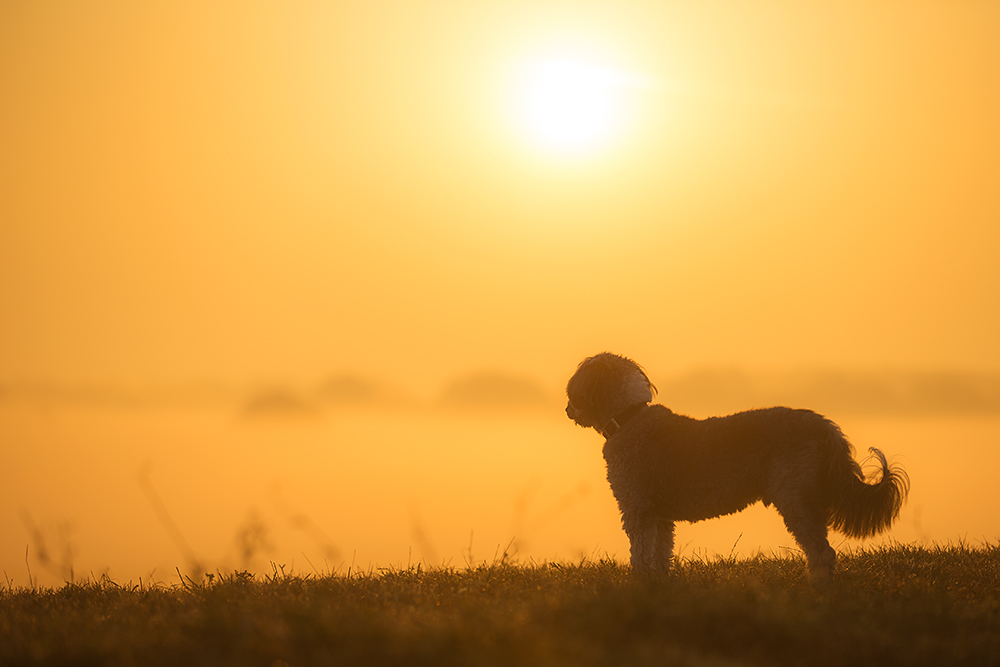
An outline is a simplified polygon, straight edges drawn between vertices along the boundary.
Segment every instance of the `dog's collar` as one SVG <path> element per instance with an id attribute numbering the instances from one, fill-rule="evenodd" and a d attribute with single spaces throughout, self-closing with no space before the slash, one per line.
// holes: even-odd
<path id="1" fill-rule="evenodd" d="M 648 405 L 645 403 L 637 403 L 611 419 L 601 428 L 600 432 L 608 440 L 628 421 L 638 414 L 641 410 Z"/>

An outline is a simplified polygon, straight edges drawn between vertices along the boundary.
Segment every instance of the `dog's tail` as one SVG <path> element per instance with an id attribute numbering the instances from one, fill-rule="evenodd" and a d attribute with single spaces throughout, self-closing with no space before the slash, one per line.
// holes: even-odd
<path id="1" fill-rule="evenodd" d="M 852 538 L 870 537 L 887 529 L 898 516 L 909 490 L 909 477 L 900 467 L 889 465 L 883 452 L 871 447 L 870 452 L 881 463 L 881 478 L 877 483 L 867 484 L 860 466 L 851 456 L 846 458 L 835 476 L 840 482 L 834 496 L 831 511 L 830 527 Z"/>

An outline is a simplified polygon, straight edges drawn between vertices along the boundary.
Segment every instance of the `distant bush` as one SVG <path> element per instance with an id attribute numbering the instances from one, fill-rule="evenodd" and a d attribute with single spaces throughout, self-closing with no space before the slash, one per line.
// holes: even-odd
<path id="1" fill-rule="evenodd" d="M 521 409 L 552 405 L 552 401 L 546 392 L 531 378 L 496 372 L 483 372 L 454 380 L 445 389 L 441 397 L 441 404 L 449 408 L 488 410 Z"/>
<path id="2" fill-rule="evenodd" d="M 306 416 L 315 414 L 317 410 L 316 406 L 307 400 L 290 390 L 279 388 L 273 388 L 258 392 L 251 396 L 244 406 L 244 415 L 251 417 L 290 416 Z"/>

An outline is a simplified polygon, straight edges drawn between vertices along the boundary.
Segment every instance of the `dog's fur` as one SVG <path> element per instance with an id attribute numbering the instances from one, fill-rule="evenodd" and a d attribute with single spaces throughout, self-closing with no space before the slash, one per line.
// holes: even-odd
<path id="1" fill-rule="evenodd" d="M 806 556 L 810 575 L 815 579 L 827 579 L 835 567 L 836 554 L 826 538 L 829 527 L 852 537 L 867 537 L 886 530 L 897 517 L 909 489 L 909 479 L 901 468 L 889 465 L 881 451 L 870 449 L 881 464 L 881 479 L 876 483 L 866 483 L 859 464 L 853 459 L 853 448 L 836 424 L 813 411 L 776 407 L 699 420 L 674 413 L 662 405 L 650 404 L 656 390 L 640 366 L 628 358 L 607 352 L 585 359 L 567 384 L 567 415 L 580 426 L 593 428 L 607 437 L 603 450 L 610 485 L 621 512 L 624 529 L 630 541 L 632 570 L 668 572 L 672 558 L 675 521 L 696 521 L 737 512 L 759 500 L 775 507 Z"/>

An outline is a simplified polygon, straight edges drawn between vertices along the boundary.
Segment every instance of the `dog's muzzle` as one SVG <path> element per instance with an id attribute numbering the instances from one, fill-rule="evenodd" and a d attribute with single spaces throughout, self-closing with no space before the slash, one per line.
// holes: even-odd
<path id="1" fill-rule="evenodd" d="M 565 410 L 568 417 L 577 424 L 581 426 L 588 427 L 592 425 L 587 422 L 582 411 L 575 406 L 574 406 L 570 400 L 567 405 Z"/>

